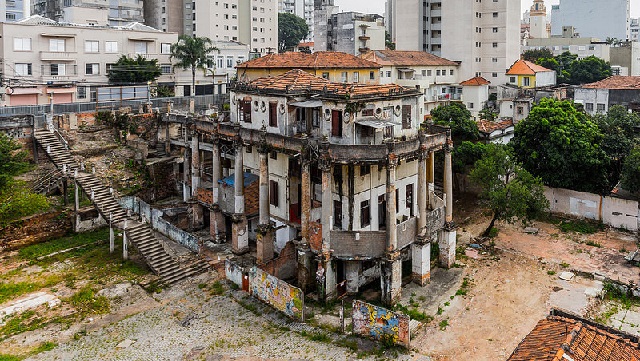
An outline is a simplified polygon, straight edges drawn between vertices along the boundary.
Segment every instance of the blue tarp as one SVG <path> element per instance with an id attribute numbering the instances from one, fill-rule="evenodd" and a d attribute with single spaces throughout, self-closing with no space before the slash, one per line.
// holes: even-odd
<path id="1" fill-rule="evenodd" d="M 258 181 L 259 177 L 256 175 L 251 173 L 245 172 L 244 173 L 244 187 L 248 187 L 251 183 Z M 235 180 L 235 176 L 236 175 L 233 174 L 229 175 L 229 176 L 218 181 L 220 185 L 221 184 L 227 186 L 234 186 Z"/>

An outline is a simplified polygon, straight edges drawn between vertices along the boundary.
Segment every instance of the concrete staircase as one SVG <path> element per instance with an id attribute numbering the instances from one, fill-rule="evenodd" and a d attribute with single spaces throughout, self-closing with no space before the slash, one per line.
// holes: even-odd
<path id="1" fill-rule="evenodd" d="M 78 170 L 75 181 L 89 197 L 96 208 L 105 220 L 109 221 L 110 217 L 113 225 L 118 228 L 123 229 L 126 221 L 127 225 L 125 231 L 129 241 L 137 248 L 151 269 L 160 276 L 163 282 L 167 284 L 174 283 L 192 276 L 200 274 L 208 270 L 208 263 L 202 260 L 197 260 L 183 266 L 170 255 L 159 240 L 153 235 L 153 231 L 149 225 L 128 216 L 127 212 L 123 209 L 112 195 L 110 190 L 102 184 L 100 180 L 91 173 L 81 172 L 68 150 L 60 141 L 56 135 L 46 130 L 37 130 L 34 134 L 35 139 L 42 147 L 57 168 L 61 170 L 66 166 L 66 170 L 72 175 Z"/>

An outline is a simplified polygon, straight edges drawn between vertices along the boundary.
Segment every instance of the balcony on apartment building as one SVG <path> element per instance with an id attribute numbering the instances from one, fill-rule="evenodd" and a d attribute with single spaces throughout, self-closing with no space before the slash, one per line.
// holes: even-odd
<path id="1" fill-rule="evenodd" d="M 40 51 L 40 60 L 45 61 L 76 61 L 78 52 L 57 51 Z"/>

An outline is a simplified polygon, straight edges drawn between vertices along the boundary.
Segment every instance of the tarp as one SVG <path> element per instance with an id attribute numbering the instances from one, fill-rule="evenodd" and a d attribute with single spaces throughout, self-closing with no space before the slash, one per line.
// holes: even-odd
<path id="1" fill-rule="evenodd" d="M 360 125 L 378 129 L 400 125 L 401 124 L 397 123 L 391 121 L 387 119 L 378 119 L 374 117 L 368 117 L 366 118 L 361 118 L 355 121 L 356 123 Z"/>
<path id="2" fill-rule="evenodd" d="M 322 101 L 320 100 L 306 100 L 308 101 L 303 101 L 290 103 L 290 105 L 305 108 L 314 108 L 321 107 L 322 105 Z"/>

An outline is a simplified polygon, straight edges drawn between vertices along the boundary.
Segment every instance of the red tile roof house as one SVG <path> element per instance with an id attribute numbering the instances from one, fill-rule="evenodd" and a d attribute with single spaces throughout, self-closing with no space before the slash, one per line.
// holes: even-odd
<path id="1" fill-rule="evenodd" d="M 593 115 L 599 112 L 605 114 L 612 105 L 621 105 L 632 111 L 640 112 L 640 76 L 612 76 L 597 82 L 583 85 L 575 89 L 574 94 L 574 101 L 583 105 L 586 112 Z"/>
<path id="2" fill-rule="evenodd" d="M 548 317 L 538 322 L 535 327 L 519 344 L 508 359 L 509 361 L 640 361 L 640 350 L 637 337 L 585 319 L 571 313 L 557 309 L 552 309 Z"/>

